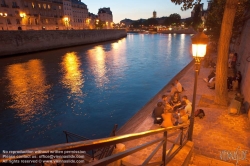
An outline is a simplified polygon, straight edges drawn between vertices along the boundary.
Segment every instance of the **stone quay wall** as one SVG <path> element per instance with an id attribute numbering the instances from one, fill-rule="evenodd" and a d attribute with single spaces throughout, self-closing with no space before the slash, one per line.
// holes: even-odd
<path id="1" fill-rule="evenodd" d="M 0 56 L 5 56 L 19 54 L 28 53 L 47 50 L 60 48 L 74 46 L 94 43 L 107 41 L 111 40 L 115 40 L 126 36 L 127 34 L 125 30 L 43 30 L 39 31 L 0 31 Z"/>

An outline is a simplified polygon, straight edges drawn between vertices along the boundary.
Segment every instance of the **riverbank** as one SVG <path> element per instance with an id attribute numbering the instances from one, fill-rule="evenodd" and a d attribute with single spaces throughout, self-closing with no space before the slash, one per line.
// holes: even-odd
<path id="1" fill-rule="evenodd" d="M 145 106 L 141 109 L 128 121 L 117 131 L 117 134 L 120 135 L 124 134 L 140 132 L 143 131 L 144 125 L 141 124 L 146 121 L 147 118 L 151 118 L 151 116 L 152 112 L 155 107 L 158 100 L 162 98 L 161 97 L 162 95 L 167 93 L 168 89 L 169 91 L 171 87 L 171 83 L 175 81 L 174 80 L 178 79 L 178 80 L 182 78 L 190 68 L 193 68 L 194 62 L 195 61 L 192 61 L 187 65 L 175 76 L 153 97 Z"/>
<path id="2" fill-rule="evenodd" d="M 122 30 L 61 30 L 27 31 L 0 31 L 0 45 L 1 49 L 0 56 L 6 56 L 20 54 L 35 52 L 55 49 L 73 46 L 96 43 L 101 42 L 119 39 L 127 36 L 126 30 L 120 29 Z"/>
<path id="3" fill-rule="evenodd" d="M 242 113 L 235 115 L 230 115 L 228 112 L 228 107 L 217 105 L 213 102 L 216 90 L 208 88 L 206 83 L 203 79 L 209 75 L 211 68 L 206 68 L 201 66 L 201 69 L 198 77 L 197 84 L 196 104 L 195 109 L 203 109 L 205 112 L 205 116 L 203 119 L 195 118 L 193 136 L 194 148 L 193 161 L 189 164 L 198 165 L 219 165 L 223 160 L 234 164 L 237 162 L 231 158 L 226 161 L 220 156 L 222 152 L 237 152 L 241 153 L 250 151 L 249 146 L 250 127 L 247 115 Z M 146 131 L 148 130 L 160 128 L 160 126 L 153 123 L 153 117 L 151 116 L 153 109 L 156 105 L 157 102 L 163 94 L 167 94 L 170 88 L 168 83 L 160 92 L 119 130 L 117 134 L 133 133 Z M 194 72 L 193 63 L 190 63 L 179 73 L 174 77 L 178 78 L 185 89 L 185 91 L 181 93 L 181 96 L 186 95 L 190 101 L 192 101 L 194 80 Z M 140 161 L 144 161 L 153 148 L 149 148 L 134 154 L 132 156 Z M 238 161 L 240 165 L 246 166 L 250 165 L 249 158 L 250 156 L 248 152 L 245 157 Z M 127 149 L 128 149 L 134 146 L 134 142 L 131 141 L 124 144 Z M 236 91 L 231 91 L 227 94 L 230 100 L 234 98 Z M 138 139 L 136 144 L 141 145 L 151 138 L 149 136 L 146 140 Z M 162 154 L 158 153 L 154 156 L 160 158 Z M 231 165 L 228 163 L 224 163 L 224 165 Z"/>

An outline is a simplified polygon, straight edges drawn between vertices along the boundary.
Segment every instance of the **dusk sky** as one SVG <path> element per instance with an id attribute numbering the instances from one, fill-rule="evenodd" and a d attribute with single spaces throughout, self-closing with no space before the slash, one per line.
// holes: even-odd
<path id="1" fill-rule="evenodd" d="M 116 0 L 80 0 L 87 5 L 89 12 L 96 14 L 97 14 L 99 8 L 106 7 L 110 7 L 111 10 L 113 14 L 113 20 L 116 24 L 117 23 L 126 18 L 132 19 L 133 20 L 137 20 L 141 18 L 147 19 L 152 17 L 154 9 L 157 13 L 157 17 L 169 16 L 170 14 L 177 13 L 181 15 L 181 18 L 186 18 L 191 16 L 191 10 L 185 11 L 181 11 L 181 7 L 180 5 L 176 5 L 169 0 Z M 201 0 L 203 1 L 205 10 L 207 7 L 207 1 L 205 0 Z"/>

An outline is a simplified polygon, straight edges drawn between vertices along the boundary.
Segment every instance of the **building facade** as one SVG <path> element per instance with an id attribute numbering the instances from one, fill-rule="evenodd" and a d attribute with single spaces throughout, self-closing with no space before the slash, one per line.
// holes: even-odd
<path id="1" fill-rule="evenodd" d="M 87 27 L 89 29 L 95 29 L 98 27 L 96 26 L 99 22 L 99 20 L 98 15 L 92 14 L 94 13 L 89 13 L 88 18 L 86 21 Z"/>
<path id="2" fill-rule="evenodd" d="M 21 4 L 19 0 L 12 0 L 14 1 L 6 0 L 1 0 L 0 3 L 0 30 L 17 30 L 19 29 L 17 28 L 21 26 L 23 21 L 23 17 L 21 9 Z"/>
<path id="3" fill-rule="evenodd" d="M 101 26 L 105 29 L 108 29 L 113 28 L 113 19 L 112 10 L 111 12 L 110 8 L 100 8 L 98 12 L 98 17 L 101 22 L 102 22 L 103 26 Z"/>
<path id="4" fill-rule="evenodd" d="M 86 5 L 80 0 L 0 0 L 0 30 L 55 30 L 78 29 L 84 29 L 88 28 L 87 21 L 89 16 L 88 13 L 88 9 Z"/>

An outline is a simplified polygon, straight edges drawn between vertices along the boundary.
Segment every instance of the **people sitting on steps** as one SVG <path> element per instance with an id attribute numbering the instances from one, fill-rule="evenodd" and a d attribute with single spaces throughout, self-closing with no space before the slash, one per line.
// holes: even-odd
<path id="1" fill-rule="evenodd" d="M 173 112 L 173 108 L 169 102 L 168 96 L 166 95 L 162 95 L 162 99 L 164 110 L 168 112 Z"/>
<path id="2" fill-rule="evenodd" d="M 173 117 L 177 118 L 176 119 L 174 125 L 178 125 L 185 124 L 189 122 L 189 117 L 185 110 L 184 109 L 180 109 L 182 110 L 179 110 L 179 114 L 178 112 L 174 113 L 177 115 Z"/>
<path id="3" fill-rule="evenodd" d="M 162 120 L 162 116 L 160 116 L 164 113 L 164 109 L 163 104 L 162 102 L 158 102 L 156 107 L 154 108 L 153 112 L 152 116 L 153 114 L 154 119 L 154 123 L 157 124 L 161 124 L 163 119 Z"/>
<path id="4" fill-rule="evenodd" d="M 164 128 L 170 127 L 174 125 L 176 120 L 175 119 L 173 116 L 173 113 L 165 111 L 162 115 L 163 121 L 161 125 L 161 127 L 165 127 Z"/>
<path id="5" fill-rule="evenodd" d="M 179 108 L 181 107 L 181 101 L 180 96 L 178 92 L 175 92 L 173 96 L 171 98 L 169 102 L 173 108 L 173 111 L 175 111 Z"/>
<path id="6" fill-rule="evenodd" d="M 227 79 L 227 87 L 229 91 L 231 90 L 235 91 L 239 89 L 240 87 L 241 80 L 242 78 L 241 73 L 239 70 L 236 75 L 237 76 L 229 76 Z"/>
<path id="7" fill-rule="evenodd" d="M 215 77 L 216 73 L 217 72 L 213 69 L 211 69 L 209 74 L 207 78 L 204 78 L 205 83 L 206 82 L 209 82 L 211 78 Z"/>
<path id="8" fill-rule="evenodd" d="M 183 103 L 185 104 L 184 109 L 186 113 L 188 116 L 189 118 L 191 116 L 192 108 L 192 104 L 188 99 L 186 95 L 185 94 L 182 98 Z"/>
<path id="9" fill-rule="evenodd" d="M 215 77 L 211 78 L 209 82 L 207 84 L 208 88 L 213 89 L 215 89 Z"/>
<path id="10" fill-rule="evenodd" d="M 175 80 L 175 84 L 177 91 L 177 92 L 181 93 L 183 90 L 183 88 L 181 84 L 178 79 Z"/>
<path id="11" fill-rule="evenodd" d="M 171 87 L 170 94 L 172 97 L 176 91 L 177 93 L 177 88 L 175 87 L 175 83 L 173 83 L 175 82 L 171 83 Z"/>

